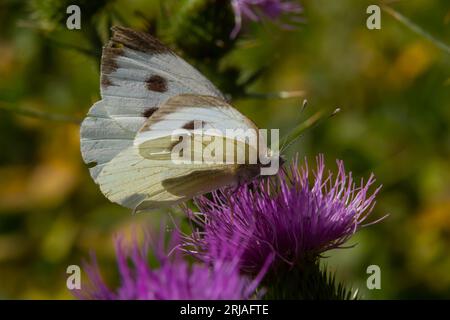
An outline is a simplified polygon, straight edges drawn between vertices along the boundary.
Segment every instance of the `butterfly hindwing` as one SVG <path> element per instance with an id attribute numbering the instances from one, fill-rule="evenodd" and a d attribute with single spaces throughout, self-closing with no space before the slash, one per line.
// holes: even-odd
<path id="1" fill-rule="evenodd" d="M 140 156 L 137 146 L 131 146 L 116 156 L 100 173 L 98 180 L 101 189 L 107 198 L 114 202 L 137 211 L 175 204 L 207 191 L 216 189 L 224 185 L 233 183 L 235 178 L 231 168 L 225 168 L 221 165 L 199 165 L 181 166 L 168 161 L 149 160 Z"/>
<path id="2" fill-rule="evenodd" d="M 215 162 L 207 162 L 202 158 L 203 150 L 208 144 L 204 142 L 205 132 L 209 129 L 217 129 L 212 132 L 215 136 L 210 138 L 216 139 L 224 145 L 228 142 L 233 143 L 233 152 L 249 150 L 256 147 L 243 140 L 236 142 L 225 135 L 226 128 L 232 128 L 245 130 L 257 128 L 254 124 L 230 105 L 219 98 L 207 96 L 180 95 L 170 99 L 155 112 L 144 124 L 135 139 L 134 144 L 115 157 L 102 171 L 98 179 L 101 189 L 110 200 L 138 211 L 164 205 L 171 205 L 224 186 L 239 183 L 237 173 L 243 167 L 235 162 L 228 163 L 219 160 L 226 160 L 227 148 L 224 152 L 224 157 Z M 174 130 L 183 128 L 188 137 L 198 142 L 192 149 L 191 160 L 198 156 L 201 161 L 181 164 L 173 161 L 171 152 L 173 147 L 178 141 L 171 136 Z M 202 123 L 203 127 L 200 132 L 189 124 L 193 122 Z"/>

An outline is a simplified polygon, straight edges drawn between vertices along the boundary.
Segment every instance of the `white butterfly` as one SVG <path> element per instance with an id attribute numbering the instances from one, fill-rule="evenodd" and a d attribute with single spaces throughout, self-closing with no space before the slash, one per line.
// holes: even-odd
<path id="1" fill-rule="evenodd" d="M 193 121 L 201 121 L 205 128 L 217 129 L 223 132 L 227 129 L 258 129 L 252 122 L 227 103 L 224 97 L 218 89 L 195 69 L 156 39 L 148 34 L 121 27 L 114 27 L 112 37 L 103 50 L 101 68 L 101 93 L 102 99 L 92 106 L 81 126 L 81 150 L 84 161 L 89 165 L 91 175 L 106 197 L 112 201 L 136 211 L 141 211 L 165 205 L 172 205 L 218 188 L 250 180 L 259 174 L 260 164 L 222 164 L 195 163 L 183 165 L 175 164 L 170 158 L 170 150 L 173 144 L 170 132 L 182 128 L 192 130 Z"/>

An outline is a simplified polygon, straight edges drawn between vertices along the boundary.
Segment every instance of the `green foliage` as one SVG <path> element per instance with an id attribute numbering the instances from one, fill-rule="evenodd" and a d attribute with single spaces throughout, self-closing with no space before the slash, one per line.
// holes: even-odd
<path id="1" fill-rule="evenodd" d="M 81 18 L 83 23 L 90 23 L 93 17 L 106 7 L 105 6 L 113 1 L 107 0 L 99 0 L 95 1 L 87 0 L 38 0 L 29 2 L 29 8 L 32 14 L 32 18 L 39 24 L 39 26 L 47 30 L 61 29 L 65 27 L 65 22 L 67 17 L 66 10 L 69 5 L 78 5 L 82 10 Z"/>
<path id="2" fill-rule="evenodd" d="M 423 31 L 442 42 L 450 39 L 448 0 L 409 0 L 389 4 L 421 29 L 413 32 L 392 16 L 382 13 L 382 30 L 370 31 L 365 27 L 365 10 L 372 0 L 303 0 L 306 22 L 299 30 L 287 31 L 262 23 L 248 23 L 236 41 L 229 38 L 233 24 L 232 13 L 227 1 L 217 2 L 222 10 L 216 11 L 211 2 L 198 0 L 34 1 L 0 1 L 0 253 L 0 298 L 71 298 L 65 284 L 65 269 L 69 264 L 79 263 L 89 250 L 96 250 L 102 265 L 116 265 L 111 240 L 113 234 L 129 230 L 131 225 L 158 225 L 158 219 L 168 214 L 167 210 L 135 216 L 105 199 L 91 179 L 79 153 L 79 127 L 71 119 L 81 119 L 99 95 L 99 67 L 101 48 L 107 39 L 109 26 L 117 24 L 154 32 L 203 72 L 221 89 L 233 97 L 232 104 L 262 128 L 280 128 L 282 136 L 298 126 L 300 121 L 321 111 L 341 107 L 342 113 L 309 130 L 287 150 L 286 159 L 298 152 L 301 159 L 306 155 L 310 160 L 319 152 L 325 153 L 328 163 L 339 157 L 357 177 L 366 177 L 373 171 L 383 188 L 378 197 L 374 217 L 391 214 L 385 222 L 360 232 L 349 244 L 360 244 L 352 249 L 330 252 L 326 262 L 336 274 L 312 267 L 305 273 L 289 271 L 278 273 L 267 297 L 350 298 L 350 290 L 340 286 L 342 279 L 359 287 L 363 298 L 450 298 L 449 214 L 450 174 L 450 63 L 448 54 L 423 37 Z M 260 99 L 266 94 L 285 90 L 304 90 L 311 106 L 300 115 L 301 100 Z M 366 267 L 373 263 L 381 266 L 382 290 L 365 291 Z M 79 4 L 82 11 L 82 29 L 69 31 L 65 27 L 67 4 Z M 248 99 L 249 90 L 260 93 L 259 99 Z M 289 292 L 280 291 L 282 283 L 290 284 Z"/>
<path id="3" fill-rule="evenodd" d="M 230 35 L 234 25 L 234 17 L 229 0 L 194 0 L 192 1 L 183 1 L 179 9 L 173 13 L 173 18 L 168 27 L 168 31 L 174 42 L 187 56 L 198 61 L 202 61 L 215 62 L 226 54 L 233 48 L 235 41 L 231 39 Z"/>
<path id="4" fill-rule="evenodd" d="M 163 33 L 170 42 L 181 51 L 184 57 L 193 64 L 210 79 L 225 93 L 234 96 L 240 96 L 246 93 L 246 84 L 238 83 L 243 71 L 234 66 L 229 66 L 223 67 L 223 58 L 235 48 L 236 44 L 236 39 L 232 39 L 230 35 L 234 25 L 234 16 L 229 0 L 194 0 L 192 1 L 181 1 L 178 6 L 173 6 L 168 8 L 167 20 L 162 23 Z"/>

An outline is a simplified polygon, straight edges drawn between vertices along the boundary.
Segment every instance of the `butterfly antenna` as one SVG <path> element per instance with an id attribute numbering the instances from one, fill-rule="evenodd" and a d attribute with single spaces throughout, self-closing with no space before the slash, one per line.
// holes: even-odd
<path id="1" fill-rule="evenodd" d="M 282 139 L 282 146 L 280 149 L 280 153 L 281 153 L 302 136 L 306 130 L 310 129 L 318 125 L 322 121 L 333 117 L 342 110 L 339 108 L 335 108 L 331 113 L 321 110 L 317 112 L 303 122 L 298 125 L 287 135 Z M 306 107 L 306 106 L 302 107 L 302 112 Z"/>
<path id="2" fill-rule="evenodd" d="M 304 99 L 302 105 L 300 112 L 301 115 L 303 112 L 304 112 L 308 105 L 308 100 L 306 99 Z"/>
<path id="3" fill-rule="evenodd" d="M 296 121 L 298 122 L 300 121 L 302 117 L 304 112 L 308 106 L 308 101 L 307 99 L 303 99 L 303 101 L 300 107 L 300 111 L 296 117 L 297 118 Z"/>
<path id="4" fill-rule="evenodd" d="M 296 98 L 305 96 L 305 91 L 298 90 L 296 91 L 284 91 L 265 93 L 251 92 L 245 93 L 244 97 L 246 98 L 259 99 L 285 99 Z"/>

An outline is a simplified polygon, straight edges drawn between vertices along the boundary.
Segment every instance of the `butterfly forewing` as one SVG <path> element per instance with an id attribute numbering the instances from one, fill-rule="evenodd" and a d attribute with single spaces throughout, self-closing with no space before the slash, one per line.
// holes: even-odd
<path id="1" fill-rule="evenodd" d="M 101 90 L 102 100 L 93 105 L 81 126 L 81 150 L 83 158 L 90 166 L 91 175 L 95 179 L 106 163 L 112 160 L 117 154 L 131 145 L 138 131 L 146 120 L 169 98 L 183 93 L 206 94 L 213 96 L 223 97 L 219 90 L 196 70 L 158 40 L 148 34 L 121 27 L 113 27 L 113 37 L 103 49 L 101 69 Z"/>

